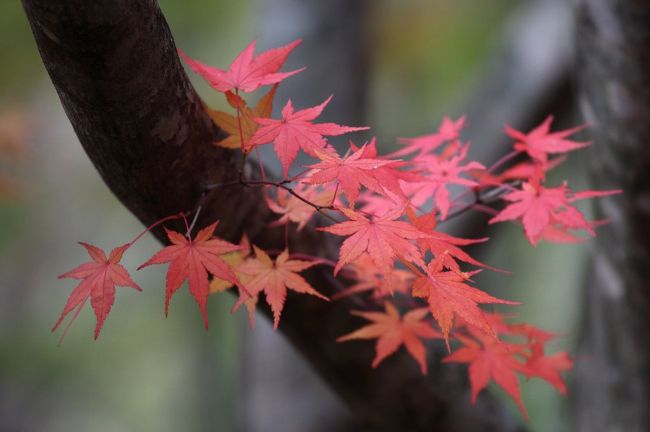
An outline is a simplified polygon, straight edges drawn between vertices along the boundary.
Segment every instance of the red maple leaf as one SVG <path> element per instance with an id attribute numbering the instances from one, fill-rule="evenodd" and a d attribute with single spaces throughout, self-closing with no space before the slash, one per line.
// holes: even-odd
<path id="1" fill-rule="evenodd" d="M 288 72 L 278 72 L 293 49 L 300 44 L 302 40 L 296 40 L 287 45 L 264 52 L 254 57 L 256 41 L 251 42 L 235 59 L 226 71 L 218 68 L 206 65 L 192 59 L 182 51 L 178 51 L 180 55 L 191 68 L 195 72 L 203 77 L 214 88 L 224 93 L 230 90 L 240 90 L 244 92 L 251 92 L 264 85 L 275 84 L 305 69 L 303 68 Z"/>
<path id="2" fill-rule="evenodd" d="M 369 158 L 363 158 L 366 146 L 364 145 L 348 156 L 341 158 L 334 152 L 331 153 L 316 151 L 317 157 L 322 161 L 309 167 L 312 171 L 310 177 L 304 181 L 311 184 L 322 184 L 336 181 L 341 190 L 347 198 L 351 206 L 354 206 L 359 194 L 360 187 L 363 185 L 368 189 L 380 194 L 384 194 L 384 188 L 381 182 L 382 177 L 377 178 L 377 173 L 386 166 L 397 162 L 392 160 Z"/>
<path id="3" fill-rule="evenodd" d="M 376 137 L 374 137 L 360 148 L 350 141 L 350 147 L 351 151 L 355 152 L 363 149 L 360 157 L 364 159 L 373 159 L 388 160 L 392 162 L 373 171 L 373 176 L 382 187 L 382 191 L 373 198 L 370 190 L 365 192 L 364 201 L 370 202 L 373 201 L 378 204 L 377 198 L 382 199 L 385 205 L 381 205 L 374 211 L 369 211 L 370 214 L 381 215 L 391 211 L 397 206 L 403 206 L 408 201 L 401 186 L 401 182 L 412 182 L 421 180 L 421 176 L 415 173 L 398 169 L 407 166 L 408 163 L 392 159 L 388 156 L 380 157 L 377 150 L 376 143 Z M 369 206 L 364 204 L 364 209 Z"/>
<path id="4" fill-rule="evenodd" d="M 250 146 L 261 145 L 273 143 L 275 152 L 281 161 L 285 177 L 287 176 L 289 167 L 296 157 L 300 148 L 312 156 L 317 157 L 317 150 L 323 151 L 327 144 L 323 136 L 336 136 L 351 132 L 369 129 L 366 127 L 351 127 L 338 125 L 334 123 L 312 123 L 312 121 L 319 116 L 332 97 L 332 96 L 319 105 L 294 112 L 293 103 L 289 100 L 282 110 L 282 119 L 278 120 L 261 118 L 255 119 L 261 126 L 250 139 Z"/>
<path id="5" fill-rule="evenodd" d="M 131 287 L 141 292 L 140 287 L 132 280 L 127 270 L 119 263 L 124 253 L 131 245 L 130 243 L 114 248 L 107 258 L 103 250 L 87 243 L 79 242 L 87 251 L 92 260 L 81 265 L 59 276 L 59 278 L 66 278 L 81 279 L 79 285 L 72 291 L 60 316 L 54 325 L 52 331 L 56 330 L 65 318 L 73 309 L 78 308 L 72 319 L 68 324 L 68 328 L 76 318 L 90 296 L 93 310 L 97 321 L 94 333 L 94 339 L 98 337 L 104 322 L 114 303 L 116 286 Z M 67 332 L 67 327 L 61 338 L 61 341 Z"/>
<path id="6" fill-rule="evenodd" d="M 245 286 L 248 293 L 243 293 L 235 308 L 238 308 L 240 304 L 246 301 L 252 296 L 258 296 L 260 292 L 264 292 L 266 299 L 272 310 L 274 317 L 274 328 L 277 329 L 287 294 L 288 289 L 300 293 L 313 295 L 329 302 L 329 299 L 318 292 L 298 273 L 309 268 L 318 263 L 313 261 L 291 260 L 286 249 L 274 260 L 270 258 L 268 254 L 258 247 L 253 246 L 256 257 L 239 266 L 237 271 L 250 276 Z"/>
<path id="7" fill-rule="evenodd" d="M 420 231 L 409 223 L 397 220 L 403 214 L 403 209 L 397 209 L 381 217 L 370 219 L 350 209 L 340 208 L 341 212 L 350 220 L 327 227 L 317 229 L 341 236 L 350 236 L 342 244 L 338 261 L 334 270 L 335 276 L 344 264 L 354 261 L 364 253 L 368 254 L 381 272 L 387 274 L 392 271 L 395 257 L 399 255 L 409 260 L 423 265 L 420 251 L 410 240 L 424 238 L 428 235 Z"/>
<path id="8" fill-rule="evenodd" d="M 505 195 L 503 199 L 511 203 L 489 221 L 490 224 L 500 222 L 520 219 L 525 231 L 526 236 L 531 244 L 535 245 L 544 234 L 544 230 L 551 226 L 585 230 L 591 235 L 595 234 L 591 223 L 586 220 L 581 212 L 569 203 L 583 199 L 610 195 L 620 193 L 620 190 L 600 191 L 585 191 L 572 193 L 566 184 L 553 188 L 546 188 L 538 184 L 525 182 L 520 190 L 516 190 Z"/>
<path id="9" fill-rule="evenodd" d="M 573 362 L 570 356 L 566 352 L 562 351 L 551 355 L 535 355 L 528 360 L 523 371 L 528 376 L 534 376 L 545 380 L 557 389 L 561 394 L 566 395 L 567 391 L 566 385 L 559 372 L 570 370 L 573 366 Z"/>
<path id="10" fill-rule="evenodd" d="M 566 138 L 583 129 L 584 125 L 562 131 L 550 132 L 550 127 L 554 117 L 550 114 L 542 123 L 527 134 L 525 134 L 506 125 L 505 130 L 508 135 L 516 140 L 514 147 L 517 151 L 525 152 L 535 161 L 543 165 L 547 165 L 549 154 L 557 154 L 579 149 L 590 145 L 590 142 L 579 142 L 568 140 Z"/>
<path id="11" fill-rule="evenodd" d="M 440 231 L 436 231 L 437 221 L 435 213 L 430 213 L 419 216 L 417 216 L 409 206 L 406 212 L 410 222 L 421 231 L 430 234 L 427 238 L 420 239 L 418 242 L 422 251 L 429 250 L 436 257 L 440 257 L 444 266 L 454 271 L 460 271 L 460 268 L 456 260 L 462 261 L 477 266 L 494 270 L 498 270 L 479 261 L 470 256 L 467 252 L 463 251 L 459 246 L 465 246 L 485 242 L 489 238 L 469 239 L 459 238 Z"/>
<path id="12" fill-rule="evenodd" d="M 406 190 L 411 197 L 411 202 L 416 206 L 420 206 L 433 197 L 436 207 L 440 212 L 441 220 L 445 220 L 451 206 L 448 187 L 453 184 L 469 187 L 473 187 L 479 184 L 473 180 L 461 177 L 463 173 L 478 169 L 484 169 L 483 165 L 475 161 L 471 161 L 465 164 L 461 164 L 466 157 L 469 150 L 469 145 L 458 147 L 458 153 L 448 158 L 444 158 L 437 155 L 426 156 L 417 158 L 416 165 L 427 171 L 422 181 L 418 183 L 414 182 L 407 185 Z"/>
<path id="13" fill-rule="evenodd" d="M 172 244 L 164 248 L 155 254 L 146 262 L 138 267 L 140 269 L 155 264 L 169 263 L 166 279 L 165 313 L 167 316 L 170 299 L 187 278 L 189 284 L 189 291 L 195 299 L 202 313 L 205 329 L 209 328 L 206 308 L 209 291 L 209 273 L 220 279 L 233 283 L 240 286 L 233 269 L 219 256 L 241 249 L 241 247 L 212 236 L 219 222 L 217 221 L 199 231 L 193 240 L 177 232 L 165 229 L 169 240 Z"/>
<path id="14" fill-rule="evenodd" d="M 477 394 L 486 387 L 491 379 L 504 389 L 516 402 L 525 418 L 527 418 L 527 412 L 522 401 L 518 378 L 514 371 L 523 372 L 526 367 L 516 359 L 521 353 L 522 347 L 486 338 L 482 338 L 480 343 L 462 336 L 458 338 L 466 345 L 455 351 L 442 361 L 446 362 L 469 363 L 469 373 L 472 397 L 472 403 L 476 403 Z"/>
<path id="15" fill-rule="evenodd" d="M 514 305 L 519 303 L 504 300 L 494 297 L 468 284 L 469 278 L 468 274 L 455 271 L 444 271 L 442 256 L 438 256 L 428 264 L 426 274 L 420 273 L 413 286 L 413 296 L 427 298 L 432 314 L 440 326 L 444 338 L 449 350 L 449 335 L 456 315 L 463 319 L 465 323 L 482 332 L 496 339 L 497 335 L 485 313 L 480 309 L 479 304 L 503 304 Z"/>
<path id="16" fill-rule="evenodd" d="M 525 336 L 528 340 L 528 344 L 530 348 L 530 354 L 526 354 L 527 360 L 523 373 L 529 377 L 537 377 L 545 380 L 557 389 L 561 394 L 566 395 L 567 391 L 566 385 L 560 373 L 573 368 L 573 361 L 567 352 L 560 352 L 550 355 L 544 355 L 544 347 L 546 343 L 554 339 L 556 335 L 528 324 L 509 325 L 506 330 Z"/>
<path id="17" fill-rule="evenodd" d="M 371 367 L 376 368 L 384 359 L 397 351 L 400 346 L 404 345 L 413 358 L 417 361 L 423 374 L 427 374 L 426 350 L 420 338 L 430 339 L 435 338 L 440 338 L 440 334 L 429 325 L 421 321 L 428 313 L 427 308 L 412 309 L 402 317 L 392 303 L 385 302 L 385 313 L 379 312 L 352 311 L 353 314 L 373 322 L 347 335 L 338 338 L 336 342 L 341 342 L 358 339 L 378 339 L 376 345 L 376 354 Z"/>

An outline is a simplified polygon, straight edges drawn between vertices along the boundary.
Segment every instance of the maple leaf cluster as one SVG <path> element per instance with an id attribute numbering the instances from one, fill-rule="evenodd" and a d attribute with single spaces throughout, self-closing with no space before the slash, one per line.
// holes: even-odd
<path id="1" fill-rule="evenodd" d="M 544 379 L 564 394 L 567 390 L 560 373 L 573 366 L 567 352 L 545 355 L 546 345 L 555 336 L 527 324 L 510 324 L 492 308 L 498 305 L 513 306 L 517 303 L 498 298 L 477 287 L 472 276 L 484 270 L 498 270 L 473 258 L 464 248 L 489 239 L 464 239 L 442 232 L 439 224 L 470 210 L 491 212 L 490 224 L 512 220 L 522 225 L 528 242 L 581 242 L 580 232 L 594 235 L 594 228 L 602 222 L 588 221 L 572 203 L 579 200 L 612 194 L 620 191 L 572 191 L 566 183 L 554 187 L 546 186 L 547 173 L 565 160 L 565 153 L 583 148 L 589 144 L 568 139 L 583 127 L 551 132 L 552 116 L 526 135 L 506 125 L 506 134 L 513 139 L 513 151 L 489 167 L 469 158 L 470 144 L 461 139 L 466 120 L 444 118 L 438 129 L 430 134 L 398 140 L 403 146 L 391 154 L 379 155 L 375 137 L 360 146 L 351 141 L 345 152 L 338 151 L 327 138 L 369 129 L 316 121 L 333 97 L 315 106 L 297 110 L 289 98 L 277 118 L 273 118 L 273 106 L 278 84 L 303 70 L 280 71 L 292 50 L 300 44 L 300 40 L 255 56 L 255 41 L 248 45 L 226 70 L 199 63 L 180 51 L 181 57 L 217 91 L 223 93 L 234 113 L 207 109 L 211 117 L 229 136 L 213 145 L 242 150 L 245 158 L 261 146 L 271 145 L 280 163 L 282 179 L 268 179 L 262 165 L 256 179 L 240 179 L 239 184 L 264 187 L 268 207 L 279 216 L 270 227 L 318 230 L 342 238 L 337 262 L 329 264 L 326 257 L 308 257 L 290 253 L 288 243 L 282 250 L 266 251 L 253 244 L 244 236 L 238 246 L 215 237 L 216 222 L 193 235 L 184 215 L 187 232 L 166 231 L 170 243 L 140 267 L 167 263 L 165 313 L 171 298 L 186 280 L 208 327 L 207 304 L 209 294 L 237 288 L 239 297 L 233 309 L 245 305 L 252 328 L 261 293 L 272 310 L 274 328 L 278 327 L 289 290 L 329 301 L 300 274 L 316 265 L 332 265 L 333 274 L 350 284 L 331 300 L 354 294 L 367 296 L 375 310 L 350 311 L 370 323 L 337 339 L 341 342 L 359 339 L 376 339 L 376 353 L 371 367 L 376 367 L 403 346 L 426 374 L 428 353 L 433 339 L 449 352 L 444 362 L 468 363 L 473 401 L 492 379 L 526 412 L 521 398 L 518 375 Z M 76 307 L 78 313 L 89 297 L 97 318 L 96 338 L 113 303 L 116 285 L 139 288 L 119 261 L 135 240 L 112 251 L 108 259 L 102 250 L 83 243 L 93 260 L 61 276 L 83 280 L 72 293 L 55 327 Z M 273 86 L 252 108 L 242 95 L 269 85 Z M 315 160 L 304 167 L 295 166 L 300 150 Z M 212 189 L 230 185 L 213 185 Z"/>

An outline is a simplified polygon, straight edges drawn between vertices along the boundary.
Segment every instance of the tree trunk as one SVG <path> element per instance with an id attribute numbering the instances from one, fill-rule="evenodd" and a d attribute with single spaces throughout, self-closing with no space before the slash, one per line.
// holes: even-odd
<path id="1" fill-rule="evenodd" d="M 166 215 L 193 209 L 205 183 L 236 179 L 240 154 L 210 145 L 220 132 L 210 121 L 180 64 L 170 32 L 156 2 L 152 0 L 22 0 L 42 58 L 68 116 L 82 145 L 106 183 L 126 207 L 146 225 Z M 350 310 L 364 307 L 361 299 L 354 297 L 331 304 L 306 296 L 290 296 L 280 329 L 361 419 L 382 430 L 435 431 L 514 431 L 520 428 L 491 394 L 483 393 L 474 407 L 470 403 L 465 368 L 439 364 L 439 356 L 430 356 L 429 376 L 422 377 L 417 366 L 404 352 L 391 358 L 375 371 L 368 367 L 372 353 L 367 343 L 338 345 L 334 339 L 360 325 L 360 320 L 348 314 Z M 220 236 L 236 242 L 245 230 L 255 244 L 276 249 L 284 245 L 282 230 L 266 229 L 270 216 L 258 188 L 232 188 L 214 190 L 206 198 L 198 227 L 220 218 Z M 289 242 L 293 250 L 318 255 L 334 257 L 339 243 L 312 230 L 305 230 L 299 235 L 293 232 Z M 329 271 L 317 268 L 308 275 L 315 287 L 327 296 L 334 292 Z M 154 233 L 162 241 L 166 241 L 160 229 Z"/>
<path id="2" fill-rule="evenodd" d="M 610 218 L 611 224 L 601 229 L 596 244 L 590 277 L 585 290 L 582 342 L 576 373 L 577 384 L 575 395 L 577 431 L 650 431 L 650 254 L 650 99 L 650 2 L 637 0 L 581 0 L 578 5 L 578 73 L 581 107 L 595 139 L 589 162 L 594 184 L 599 188 L 621 188 L 625 192 L 621 195 L 599 199 L 597 209 L 598 218 Z"/>

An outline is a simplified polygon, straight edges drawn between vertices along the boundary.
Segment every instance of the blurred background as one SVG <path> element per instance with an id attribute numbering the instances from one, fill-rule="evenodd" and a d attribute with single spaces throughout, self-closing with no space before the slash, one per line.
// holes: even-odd
<path id="1" fill-rule="evenodd" d="M 100 339 L 93 342 L 94 315 L 86 307 L 60 347 L 50 330 L 75 282 L 55 278 L 87 258 L 78 239 L 109 249 L 143 229 L 110 193 L 80 147 L 41 62 L 20 2 L 6 0 L 0 3 L 0 171 L 0 431 L 333 431 L 352 421 L 346 409 L 261 316 L 255 331 L 251 333 L 242 314 L 230 315 L 234 297 L 214 296 L 209 303 L 210 331 L 205 333 L 195 303 L 184 289 L 174 299 L 168 320 L 163 315 L 164 268 L 151 268 L 134 275 L 144 292 L 121 291 Z M 559 118 L 558 127 L 579 122 L 574 116 L 571 78 L 571 12 L 565 1 L 467 0 L 243 0 L 235 2 L 222 0 L 159 1 L 179 47 L 206 63 L 224 67 L 254 38 L 261 51 L 301 37 L 305 42 L 292 54 L 287 69 L 305 64 L 309 69 L 282 85 L 278 106 L 290 95 L 298 107 L 314 106 L 331 94 L 335 95 L 323 118 L 348 125 L 371 125 L 384 152 L 390 150 L 398 137 L 431 133 L 444 115 L 468 114 L 467 138 L 473 142 L 474 156 L 488 165 L 508 150 L 502 124 L 526 130 L 554 112 Z M 484 275 L 479 283 L 505 298 L 522 301 L 520 319 L 563 335 L 553 348 L 572 350 L 575 340 L 578 295 L 588 246 L 541 245 L 532 249 L 515 225 L 487 229 L 470 218 L 460 220 L 448 228 L 464 236 L 486 234 L 494 238 L 489 247 L 475 251 L 484 262 L 514 271 L 514 275 Z M 522 382 L 524 400 L 529 410 L 531 431 L 568 431 L 567 401 L 542 381 Z M 159 245 L 147 237 L 125 259 L 131 269 L 146 260 Z M 569 179 L 579 188 L 581 164 L 574 159 L 553 180 Z M 200 95 L 212 106 L 223 107 L 222 97 L 192 76 Z M 370 361 L 374 343 L 367 342 Z"/>

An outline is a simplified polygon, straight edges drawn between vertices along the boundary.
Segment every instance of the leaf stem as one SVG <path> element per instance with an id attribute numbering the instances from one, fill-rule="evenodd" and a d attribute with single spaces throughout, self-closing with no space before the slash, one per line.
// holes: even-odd
<path id="1" fill-rule="evenodd" d="M 239 178 L 241 182 L 243 180 L 245 161 L 246 163 L 247 153 L 244 142 L 243 131 L 241 119 L 240 103 L 238 102 L 242 99 L 239 96 L 239 90 L 235 88 L 235 94 L 238 98 L 236 106 L 237 121 L 240 140 L 240 144 L 242 149 L 242 159 L 241 164 L 239 170 Z"/>
<path id="2" fill-rule="evenodd" d="M 156 227 L 161 224 L 165 222 L 183 217 L 181 212 L 173 215 L 171 215 L 163 218 L 155 222 L 149 226 L 135 237 L 132 241 L 128 243 L 129 247 L 134 244 L 142 237 Z"/>
<path id="3" fill-rule="evenodd" d="M 190 225 L 188 228 L 185 236 L 189 239 L 191 236 L 191 232 L 193 229 L 197 221 L 199 215 L 202 209 L 202 205 L 200 204 L 199 204 L 195 212 L 194 216 Z"/>
<path id="4" fill-rule="evenodd" d="M 486 171 L 487 174 L 490 174 L 510 161 L 520 154 L 521 152 L 517 150 L 513 150 L 503 156 L 490 166 Z"/>
<path id="5" fill-rule="evenodd" d="M 287 185 L 296 181 L 295 177 L 291 178 L 279 181 L 257 180 L 248 180 L 242 179 L 235 181 L 223 183 L 209 184 L 204 186 L 204 190 L 208 191 L 222 187 L 234 186 L 241 185 L 247 187 L 259 187 L 270 186 L 283 189 L 301 201 L 310 206 L 330 220 L 337 223 L 339 221 L 323 211 L 328 210 L 336 210 L 333 205 L 329 205 L 325 206 L 314 203 L 304 197 L 298 193 L 291 187 Z"/>
<path id="6" fill-rule="evenodd" d="M 474 195 L 474 199 L 470 202 L 463 205 L 453 212 L 449 213 L 445 221 L 438 221 L 442 223 L 454 218 L 472 209 L 475 209 L 484 213 L 492 213 L 493 209 L 488 205 L 497 201 L 521 183 L 520 179 L 509 183 L 505 183 L 502 185 L 482 193 L 479 192 L 478 188 L 473 188 L 472 191 Z"/>

